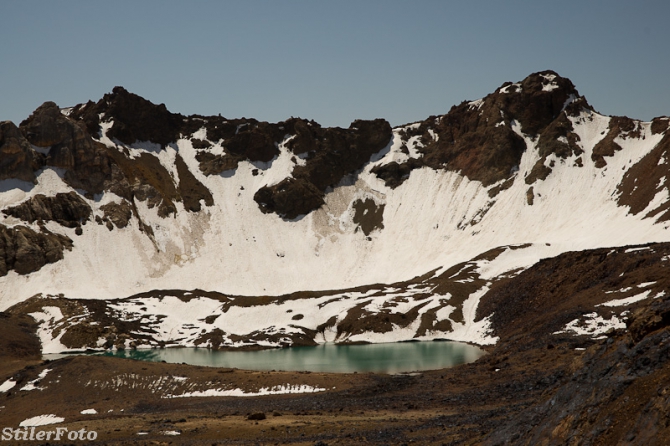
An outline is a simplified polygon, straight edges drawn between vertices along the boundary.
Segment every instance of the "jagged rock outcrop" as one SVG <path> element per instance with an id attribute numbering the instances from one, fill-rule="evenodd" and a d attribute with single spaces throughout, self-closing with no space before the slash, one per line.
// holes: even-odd
<path id="1" fill-rule="evenodd" d="M 112 178 L 112 167 L 104 146 L 94 140 L 87 132 L 85 127 L 63 115 L 57 105 L 52 102 L 46 102 L 41 106 L 27 119 L 21 123 L 20 128 L 26 139 L 32 144 L 39 147 L 48 148 L 46 160 L 47 165 L 65 169 L 64 179 L 72 188 L 82 189 L 92 194 L 101 193 Z"/>
<path id="2" fill-rule="evenodd" d="M 207 128 L 207 136 L 210 141 L 220 141 L 224 149 L 224 154 L 214 154 L 208 151 L 209 146 L 199 139 L 194 141 L 197 147 L 205 147 L 196 155 L 201 171 L 208 176 L 236 169 L 241 160 L 268 163 L 280 154 L 278 145 L 285 140 L 285 147 L 296 156 L 300 156 L 305 161 L 295 166 L 291 175 L 278 183 L 263 187 L 256 192 L 254 198 L 263 212 L 275 213 L 290 220 L 321 207 L 326 188 L 336 185 L 344 176 L 361 169 L 371 156 L 384 148 L 392 138 L 391 126 L 384 120 L 354 121 L 348 129 L 334 128 L 322 128 L 317 122 L 294 118 L 275 124 L 246 120 L 224 121 L 208 118 L 204 121 Z"/>
<path id="3" fill-rule="evenodd" d="M 445 115 L 428 119 L 405 128 L 401 135 L 405 145 L 413 141 L 414 147 L 421 156 L 413 157 L 402 163 L 395 162 L 375 167 L 372 171 L 390 187 L 397 187 L 408 177 L 411 171 L 423 166 L 460 172 L 471 180 L 479 181 L 488 186 L 511 177 L 518 167 L 522 155 L 526 148 L 525 141 L 512 129 L 512 123 L 517 123 L 523 133 L 531 137 L 539 136 L 539 144 L 543 158 L 552 152 L 564 158 L 570 152 L 577 152 L 574 134 L 570 132 L 572 126 L 563 111 L 574 114 L 583 108 L 591 109 L 585 99 L 581 97 L 570 80 L 561 77 L 552 70 L 532 74 L 519 83 L 506 82 L 493 93 L 478 101 L 464 102 L 454 107 Z M 556 139 L 561 136 L 567 137 L 567 144 Z"/>
<path id="4" fill-rule="evenodd" d="M 52 197 L 48 197 L 42 194 L 39 194 L 16 206 L 5 209 L 2 212 L 6 215 L 12 216 L 31 223 L 38 221 L 56 221 L 61 225 L 66 227 L 73 228 L 79 226 L 90 218 L 92 211 L 89 205 L 75 192 L 59 193 Z"/>
<path id="5" fill-rule="evenodd" d="M 157 157 L 149 153 L 144 153 L 134 158 L 130 158 L 121 152 L 109 149 L 110 156 L 122 174 L 120 181 L 115 182 L 111 189 L 113 192 L 131 202 L 135 199 L 146 202 L 149 208 L 158 207 L 158 216 L 165 217 L 176 212 L 175 201 L 181 201 L 178 191 L 178 187 L 173 178 Z"/>
<path id="6" fill-rule="evenodd" d="M 183 124 L 183 116 L 169 112 L 164 104 L 157 105 L 135 94 L 129 92 L 122 87 L 118 86 L 96 103 L 90 102 L 73 108 L 71 116 L 74 120 L 82 120 L 91 135 L 96 136 L 101 132 L 100 123 L 102 114 L 103 123 L 112 119 L 113 125 L 107 132 L 107 136 L 111 139 L 116 139 L 126 144 L 131 144 L 137 141 L 149 141 L 163 145 L 173 142 L 179 137 L 179 133 Z"/>
<path id="7" fill-rule="evenodd" d="M 316 125 L 298 127 L 295 139 L 290 141 L 290 147 L 294 154 L 308 153 L 305 165 L 295 165 L 291 176 L 274 185 L 263 187 L 256 192 L 254 199 L 264 213 L 273 212 L 287 219 L 292 219 L 316 209 L 322 206 L 326 188 L 336 185 L 344 176 L 362 168 L 372 155 L 383 149 L 392 138 L 392 130 L 387 121 L 380 119 L 372 121 L 354 121 L 348 129 L 333 128 L 323 129 Z"/>
<path id="8" fill-rule="evenodd" d="M 34 183 L 36 182 L 35 171 L 44 165 L 44 156 L 34 151 L 27 140 L 23 136 L 19 129 L 11 121 L 0 122 L 0 180 L 9 179 L 13 178 Z"/>
<path id="9" fill-rule="evenodd" d="M 65 249 L 72 250 L 72 240 L 65 236 L 52 233 L 43 228 L 38 232 L 23 226 L 8 227 L 0 224 L 0 276 L 6 275 L 11 269 L 20 274 L 28 274 L 38 270 L 48 263 L 53 263 L 63 259 Z"/>
<path id="10" fill-rule="evenodd" d="M 124 228 L 128 225 L 133 214 L 132 206 L 125 200 L 119 203 L 112 202 L 101 206 L 100 209 L 104 212 L 103 217 L 96 216 L 96 221 L 99 225 L 105 223 L 108 229 L 112 230 L 115 225 L 118 228 Z"/>

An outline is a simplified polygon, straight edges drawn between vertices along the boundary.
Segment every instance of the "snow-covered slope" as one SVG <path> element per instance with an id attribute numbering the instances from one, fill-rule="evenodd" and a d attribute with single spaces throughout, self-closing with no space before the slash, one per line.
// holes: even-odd
<path id="1" fill-rule="evenodd" d="M 669 204 L 665 176 L 647 190 L 648 204 L 633 214 L 623 198 L 632 194 L 621 185 L 627 172 L 667 145 L 667 119 L 633 123 L 631 129 L 613 126 L 612 117 L 600 115 L 568 89 L 557 114 L 540 128 L 524 117 L 534 105 L 506 101 L 529 83 L 507 84 L 482 100 L 462 104 L 447 115 L 392 130 L 391 141 L 324 191 L 322 206 L 296 218 L 284 218 L 259 206 L 258 191 L 282 184 L 310 165 L 313 156 L 291 148 L 298 131 L 275 140 L 275 155 L 268 161 L 251 160 L 240 155 L 234 161 L 237 167 L 214 173 L 203 167 L 203 153 L 216 160 L 232 154 L 225 138 L 213 138 L 206 126 L 191 125 L 189 133 L 179 133 L 171 143 L 123 142 L 109 134 L 115 123 L 111 113 L 98 115 L 100 133 L 92 135 L 95 143 L 112 153 L 131 187 L 149 182 L 161 195 L 153 202 L 138 192 L 129 198 L 111 188 L 81 190 L 65 168 L 46 163 L 35 171 L 36 185 L 13 177 L 0 181 L 0 208 L 6 210 L 41 194 L 76 192 L 92 210 L 91 219 L 69 228 L 54 220 L 30 221 L 0 212 L 0 223 L 8 228 L 18 226 L 65 235 L 73 241 L 73 248 L 60 259 L 26 275 L 10 269 L 0 280 L 0 311 L 38 294 L 81 299 L 116 299 L 154 290 L 204 290 L 239 296 L 269 296 L 309 290 L 341 290 L 373 284 L 396 284 L 437 269 L 437 274 L 499 246 L 531 244 L 524 248 L 499 255 L 508 261 L 488 266 L 487 280 L 567 251 L 670 240 L 669 223 L 658 216 Z M 482 136 L 499 132 L 521 147 L 509 170 L 486 176 L 470 167 L 480 161 L 455 159 L 438 165 L 434 160 L 449 136 L 458 144 L 474 119 Z M 565 80 L 548 73 L 535 75 L 536 95 L 557 95 Z M 126 226 L 109 224 L 105 209 L 111 202 L 133 209 Z M 191 183 L 203 185 L 213 202 L 203 197 L 196 206 L 187 203 L 184 182 L 187 174 Z M 124 165 L 152 159 L 152 174 L 129 174 Z M 353 307 L 357 299 L 349 294 L 320 323 Z M 396 166 L 410 166 L 393 184 L 379 172 Z M 470 121 L 446 128 L 462 109 Z M 553 134 L 555 143 L 570 148 L 567 152 L 546 147 Z M 193 317 L 204 318 L 207 306 L 203 303 Z M 44 143 L 47 148 L 32 146 L 47 154 L 57 146 Z M 241 308 L 235 317 L 255 317 Z M 500 119 L 489 123 L 492 107 Z M 499 140 L 486 137 L 482 148 Z M 638 174 L 639 187 L 644 188 L 645 176 Z M 318 183 L 318 173 L 310 172 L 313 184 Z M 602 150 L 606 142 L 616 150 Z M 171 184 L 158 186 L 156 178 Z M 664 154 L 657 165 L 668 162 Z M 317 306 L 325 297 L 312 301 Z"/>

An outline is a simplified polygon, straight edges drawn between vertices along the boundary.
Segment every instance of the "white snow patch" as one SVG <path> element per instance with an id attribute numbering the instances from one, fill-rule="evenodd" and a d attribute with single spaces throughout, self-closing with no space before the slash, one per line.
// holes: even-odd
<path id="1" fill-rule="evenodd" d="M 161 431 L 162 436 L 163 435 L 170 436 L 177 436 L 181 434 L 181 432 L 179 431 Z"/>
<path id="2" fill-rule="evenodd" d="M 37 385 L 40 381 L 46 377 L 46 375 L 53 369 L 45 369 L 37 376 L 39 377 L 34 380 L 33 380 L 28 383 L 23 387 L 19 390 L 25 391 L 38 390 L 44 390 L 44 388 L 42 387 L 37 387 Z"/>
<path id="3" fill-rule="evenodd" d="M 93 415 L 98 413 L 96 409 L 90 408 L 92 409 L 86 409 L 81 411 L 80 414 L 87 415 Z"/>
<path id="4" fill-rule="evenodd" d="M 484 98 L 469 102 L 468 103 L 469 107 L 467 107 L 471 110 L 476 109 L 481 109 L 482 106 L 484 102 Z"/>
<path id="5" fill-rule="evenodd" d="M 636 286 L 639 288 L 644 288 L 652 285 L 656 283 L 658 281 L 653 281 L 651 282 L 647 282 L 641 283 Z"/>
<path id="6" fill-rule="evenodd" d="M 34 427 L 46 425 L 62 423 L 66 420 L 53 414 L 46 414 L 26 419 L 18 424 L 21 427 Z"/>
<path id="7" fill-rule="evenodd" d="M 4 393 L 16 386 L 17 382 L 11 379 L 7 379 L 1 386 L 0 384 L 0 392 L 3 393 Z"/>
<path id="8" fill-rule="evenodd" d="M 508 90 L 512 87 L 516 87 L 515 93 L 516 92 L 521 92 L 522 89 L 521 84 L 522 83 L 514 83 L 509 85 L 508 85 L 499 89 L 499 93 L 507 94 L 511 92 Z"/>
<path id="9" fill-rule="evenodd" d="M 649 247 L 639 247 L 637 248 L 630 248 L 625 250 L 624 253 L 628 253 L 640 251 L 647 250 L 651 248 Z"/>
<path id="10" fill-rule="evenodd" d="M 486 280 L 490 280 L 510 271 L 515 270 L 519 272 L 528 268 L 536 263 L 543 258 L 552 257 L 557 250 L 550 245 L 544 244 L 534 244 L 527 247 L 507 247 L 506 250 L 491 261 L 478 261 L 480 278 Z"/>
<path id="11" fill-rule="evenodd" d="M 206 397 L 218 397 L 222 396 L 229 397 L 250 397 L 268 395 L 288 394 L 299 393 L 312 393 L 325 391 L 325 388 L 315 387 L 307 385 L 297 385 L 285 384 L 272 387 L 265 387 L 260 389 L 256 392 L 247 392 L 239 388 L 231 389 L 210 389 L 203 391 L 188 392 L 180 395 L 168 395 L 162 397 L 164 398 Z"/>
<path id="12" fill-rule="evenodd" d="M 555 332 L 554 334 L 558 334 L 571 332 L 577 335 L 583 335 L 590 336 L 595 338 L 606 334 L 609 329 L 625 329 L 626 325 L 624 321 L 619 319 L 615 314 L 609 319 L 605 319 L 594 311 L 593 313 L 585 314 L 583 320 L 579 319 L 576 319 L 568 323 L 563 330 Z"/>
<path id="13" fill-rule="evenodd" d="M 648 298 L 652 290 L 649 290 L 642 293 L 632 296 L 625 298 L 609 301 L 595 306 L 600 306 L 615 307 L 628 305 Z"/>
<path id="14" fill-rule="evenodd" d="M 54 330 L 59 324 L 59 322 L 63 321 L 64 317 L 59 307 L 53 306 L 42 306 L 42 312 L 29 313 L 39 324 L 37 334 L 41 341 L 43 354 L 58 353 L 68 351 L 68 348 L 63 345 L 60 341 L 60 339 L 65 333 L 65 331 L 61 331 L 54 339 L 53 334 Z"/>

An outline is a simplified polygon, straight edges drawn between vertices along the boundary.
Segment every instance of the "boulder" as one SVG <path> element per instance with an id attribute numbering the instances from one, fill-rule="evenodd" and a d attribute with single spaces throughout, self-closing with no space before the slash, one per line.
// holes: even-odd
<path id="1" fill-rule="evenodd" d="M 5 209 L 2 211 L 5 215 L 12 216 L 31 223 L 38 221 L 55 221 L 65 227 L 74 228 L 78 226 L 89 219 L 92 213 L 90 206 L 75 192 L 59 193 L 52 197 L 48 197 L 42 194 L 38 194 L 16 206 Z"/>

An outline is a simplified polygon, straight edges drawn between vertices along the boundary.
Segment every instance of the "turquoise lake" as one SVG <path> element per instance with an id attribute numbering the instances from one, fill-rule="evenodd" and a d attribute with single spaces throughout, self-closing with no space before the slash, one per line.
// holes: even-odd
<path id="1" fill-rule="evenodd" d="M 234 368 L 252 370 L 271 370 L 351 373 L 358 372 L 399 373 L 439 369 L 475 361 L 486 353 L 473 345 L 455 342 L 443 341 L 441 342 L 412 342 L 354 345 L 325 344 L 313 347 L 297 347 L 256 351 L 220 351 L 198 348 L 177 348 L 138 350 L 125 350 L 101 353 L 103 355 L 147 361 L 164 361 L 170 363 L 185 363 L 193 365 Z"/>

